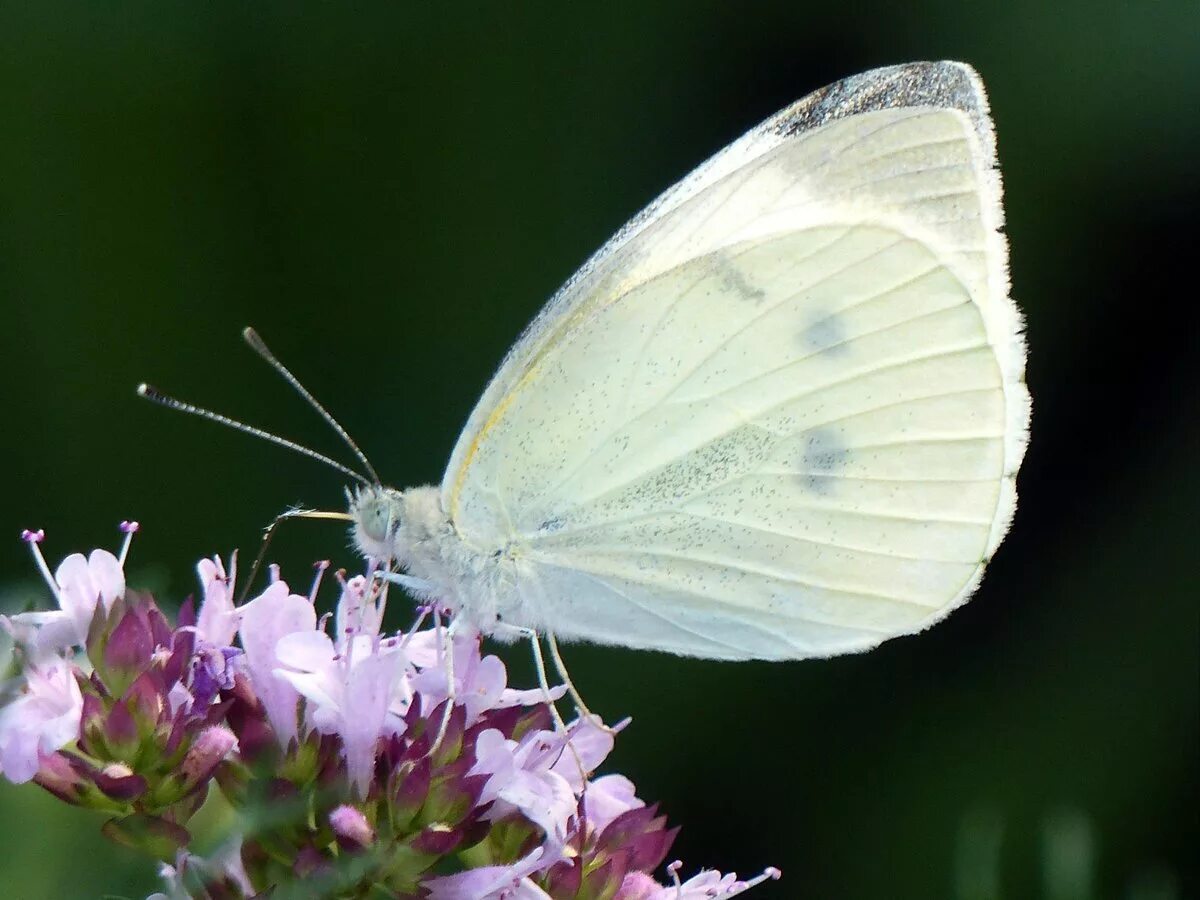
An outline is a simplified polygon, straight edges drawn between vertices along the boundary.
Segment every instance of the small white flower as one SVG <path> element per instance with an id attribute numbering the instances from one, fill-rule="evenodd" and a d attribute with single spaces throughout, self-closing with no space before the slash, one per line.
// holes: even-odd
<path id="1" fill-rule="evenodd" d="M 23 692 L 14 700 L 0 709 L 0 771 L 10 782 L 19 783 L 30 780 L 38 770 L 41 756 L 53 753 L 78 737 L 83 705 L 83 699 L 71 665 L 61 658 L 52 658 L 26 670 Z"/>

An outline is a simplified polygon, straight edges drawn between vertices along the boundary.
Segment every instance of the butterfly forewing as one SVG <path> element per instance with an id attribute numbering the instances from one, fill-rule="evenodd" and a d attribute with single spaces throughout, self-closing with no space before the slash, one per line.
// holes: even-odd
<path id="1" fill-rule="evenodd" d="M 1008 299 L 998 191 L 983 100 L 973 73 L 958 64 L 921 64 L 868 74 L 815 95 L 766 123 L 671 190 L 596 256 L 548 306 L 514 348 L 467 425 L 443 482 L 443 502 L 463 540 L 484 551 L 504 549 L 524 560 L 521 588 L 547 627 L 564 636 L 707 656 L 798 657 L 852 651 L 925 626 L 970 594 L 1012 513 L 1014 474 L 1024 446 L 1028 412 L 1017 311 Z"/>

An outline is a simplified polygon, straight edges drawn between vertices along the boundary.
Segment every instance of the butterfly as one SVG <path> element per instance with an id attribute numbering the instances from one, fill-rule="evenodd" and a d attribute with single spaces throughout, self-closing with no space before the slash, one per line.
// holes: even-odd
<path id="1" fill-rule="evenodd" d="M 817 91 L 762 123 L 665 192 L 616 234 L 558 291 L 517 340 L 466 422 L 440 484 L 397 490 L 361 477 L 346 514 L 359 551 L 404 570 L 392 579 L 444 606 L 459 621 L 501 638 L 525 633 L 719 659 L 795 659 L 855 652 L 927 627 L 970 598 L 1011 522 L 1016 504 L 1015 477 L 1027 444 L 1030 409 L 1021 316 L 1010 295 L 994 134 L 981 79 L 960 62 L 921 62 L 868 71 Z"/>

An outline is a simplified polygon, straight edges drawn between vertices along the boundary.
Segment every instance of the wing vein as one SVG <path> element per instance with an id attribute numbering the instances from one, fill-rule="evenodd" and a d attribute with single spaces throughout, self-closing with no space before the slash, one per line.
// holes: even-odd
<path id="1" fill-rule="evenodd" d="M 935 353 L 898 360 L 892 363 L 878 366 L 856 373 L 852 376 L 823 384 L 809 391 L 785 398 L 753 413 L 755 419 L 769 414 L 783 405 L 803 399 L 825 390 L 855 381 L 860 378 L 919 362 L 972 351 L 987 346 L 986 342 L 976 342 L 965 346 L 941 350 Z M 583 499 L 580 504 L 598 502 L 668 467 L 672 462 L 666 462 L 643 471 L 614 486 L 607 488 L 599 494 Z M 717 434 L 713 435 L 703 444 L 690 448 L 689 453 L 694 452 L 701 447 L 726 437 L 732 429 L 727 429 Z M 686 455 L 681 452 L 676 459 Z M 737 427 L 742 427 L 743 422 L 739 422 Z"/>
<path id="2" fill-rule="evenodd" d="M 785 572 L 736 562 L 710 555 L 680 553 L 668 550 L 638 548 L 633 555 L 625 548 L 606 553 L 604 548 L 589 548 L 589 553 L 618 556 L 626 554 L 659 559 L 700 563 L 719 567 L 749 576 L 770 579 L 800 588 L 811 588 L 858 597 L 864 597 L 887 603 L 897 603 L 929 609 L 937 609 L 941 603 L 930 604 L 913 598 L 842 586 L 836 586 L 832 583 L 795 577 Z M 580 571 L 592 571 L 572 564 L 570 568 Z M 747 609 L 736 604 L 729 604 L 738 609 Z M 702 594 L 706 599 L 712 595 Z"/>
<path id="3" fill-rule="evenodd" d="M 724 340 L 703 357 L 685 374 L 677 379 L 676 385 L 660 399 L 668 401 L 678 388 L 698 372 L 732 341 L 744 334 L 751 328 L 785 304 L 799 297 L 800 291 L 796 291 L 784 297 L 755 315 L 735 331 L 724 337 Z M 854 267 L 875 258 L 901 243 L 902 238 L 879 248 L 865 256 L 824 275 L 821 279 L 805 286 L 802 290 L 810 290 L 845 272 Z M 834 240 L 796 262 L 795 268 L 818 253 L 828 250 L 850 233 L 852 229 L 848 228 Z M 905 281 L 857 301 L 854 305 L 872 300 L 898 289 L 914 279 L 906 279 Z M 928 270 L 914 278 L 919 278 L 929 274 Z M 807 359 L 821 351 L 800 358 Z M 930 271 L 937 268 L 936 264 Z"/>
<path id="4" fill-rule="evenodd" d="M 595 455 L 614 437 L 624 429 L 637 422 L 646 414 L 657 408 L 657 403 L 644 412 L 617 424 L 602 438 L 594 444 L 594 448 L 573 467 L 561 476 L 558 481 L 539 492 L 536 500 L 541 500 L 545 495 L 558 489 L 581 471 L 594 459 Z M 810 258 L 829 249 L 845 238 L 850 233 L 850 229 L 846 228 L 834 238 L 807 254 L 794 261 L 793 265 L 788 271 L 798 267 Z M 782 300 L 754 318 L 741 329 L 728 337 L 722 346 L 742 332 L 760 318 L 791 298 Z M 720 346 L 699 362 L 685 378 L 689 377 L 700 368 L 719 351 Z M 671 303 L 671 309 L 675 308 L 682 296 Z M 670 390 L 659 402 L 666 400 L 670 397 Z M 639 355 L 644 354 L 648 341 Z M 697 284 L 703 279 L 697 279 Z"/>
<path id="5" fill-rule="evenodd" d="M 706 396 L 686 401 L 673 401 L 679 403 L 712 402 L 728 394 L 742 390 L 753 382 L 773 376 L 793 366 L 814 358 L 833 349 L 848 347 L 859 340 L 884 334 L 890 331 L 943 314 L 950 310 L 969 304 L 969 299 L 959 303 L 863 332 L 834 343 L 823 346 L 817 350 L 791 359 L 777 367 L 757 374 L 743 381 Z M 934 268 L 886 291 L 865 298 L 841 311 L 845 312 L 872 301 L 883 295 L 916 281 L 938 268 Z M 832 316 L 818 320 L 818 324 L 829 320 Z M 793 399 L 802 399 L 806 395 L 799 395 Z M 873 374 L 873 370 L 868 370 L 865 375 Z M 639 420 L 635 419 L 626 424 L 632 424 Z M 844 382 L 834 382 L 831 387 Z"/>

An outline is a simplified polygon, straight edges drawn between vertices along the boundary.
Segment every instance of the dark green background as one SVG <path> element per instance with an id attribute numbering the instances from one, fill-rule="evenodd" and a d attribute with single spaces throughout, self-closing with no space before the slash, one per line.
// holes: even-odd
<path id="1" fill-rule="evenodd" d="M 783 665 L 726 665 L 604 648 L 572 649 L 568 659 L 585 696 L 608 717 L 634 716 L 613 761 L 684 828 L 674 855 L 746 874 L 773 863 L 786 874 L 763 898 L 1139 898 L 1196 897 L 1198 691 L 1197 536 L 1197 219 L 1200 202 L 1200 6 L 1192 2 L 927 2 L 860 4 L 698 2 L 567 4 L 186 2 L 0 4 L 0 376 L 3 405 L 0 582 L 9 608 L 37 589 L 18 530 L 44 526 L 49 556 L 116 542 L 119 518 L 141 519 L 132 579 L 176 600 L 192 589 L 195 557 L 255 543 L 257 528 L 291 502 L 338 508 L 342 479 L 301 458 L 136 401 L 131 389 L 141 379 L 340 453 L 317 419 L 239 344 L 238 329 L 251 322 L 362 443 L 387 479 L 400 485 L 436 481 L 463 420 L 506 348 L 543 301 L 583 258 L 651 197 L 761 118 L 819 85 L 873 66 L 923 58 L 963 58 L 978 67 L 989 86 L 1006 183 L 1014 292 L 1027 313 L 1034 420 L 1016 524 L 975 601 L 930 632 L 854 658 Z M 0 783 L 0 894 L 22 899 L 143 896 L 155 886 L 150 867 L 99 838 L 95 817 Z M 338 529 L 315 523 L 284 533 L 278 555 L 301 584 L 314 557 L 353 563 Z M 524 650 L 506 654 L 528 682 Z"/>

